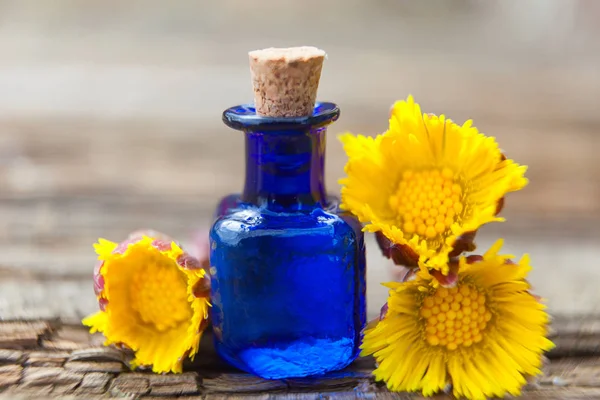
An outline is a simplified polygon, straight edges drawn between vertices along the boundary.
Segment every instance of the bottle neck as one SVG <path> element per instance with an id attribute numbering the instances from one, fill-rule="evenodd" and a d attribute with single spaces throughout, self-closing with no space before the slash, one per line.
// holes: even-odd
<path id="1" fill-rule="evenodd" d="M 234 129 L 243 131 L 246 136 L 246 175 L 242 201 L 248 203 L 278 211 L 298 211 L 327 206 L 327 200 L 324 181 L 325 135 L 327 126 L 338 119 L 341 110 L 334 103 L 318 102 L 315 106 L 312 115 L 300 117 L 267 117 L 258 115 L 252 105 L 240 105 L 224 110 L 223 120 L 226 125 Z"/>
<path id="2" fill-rule="evenodd" d="M 325 137 L 326 127 L 305 131 L 275 132 L 246 132 L 246 173 L 244 190 L 242 194 L 242 200 L 248 203 L 273 209 L 294 211 L 314 207 L 323 207 L 326 202 L 326 194 L 324 178 Z"/>

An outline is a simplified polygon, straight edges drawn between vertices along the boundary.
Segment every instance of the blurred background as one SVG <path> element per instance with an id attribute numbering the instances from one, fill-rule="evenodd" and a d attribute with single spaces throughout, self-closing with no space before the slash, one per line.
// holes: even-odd
<path id="1" fill-rule="evenodd" d="M 315 0 L 127 1 L 108 0 L 0 1 L 0 318 L 31 317 L 61 317 L 74 320 L 96 309 L 90 278 L 95 258 L 91 244 L 100 236 L 118 242 L 137 227 L 153 227 L 188 243 L 195 230 L 208 228 L 214 203 L 224 194 L 241 190 L 243 178 L 243 136 L 221 124 L 221 112 L 229 106 L 253 100 L 246 52 L 259 48 L 314 45 L 328 51 L 318 98 L 339 103 L 343 117 L 329 129 L 327 168 L 329 190 L 336 193 L 346 157 L 335 136 L 345 131 L 375 135 L 386 130 L 389 106 L 412 93 L 425 112 L 443 113 L 460 123 L 471 117 L 482 132 L 496 137 L 509 157 L 529 166 L 530 186 L 507 198 L 506 223 L 485 226 L 477 240 L 482 252 L 499 236 L 506 237 L 506 250 L 518 256 L 529 251 L 535 267 L 531 279 L 554 313 L 600 313 L 600 112 L 600 1 L 528 0 L 478 1 L 474 0 L 404 1 Z M 378 283 L 390 279 L 392 271 L 369 236 L 369 310 L 374 315 L 385 300 L 386 292 Z"/>

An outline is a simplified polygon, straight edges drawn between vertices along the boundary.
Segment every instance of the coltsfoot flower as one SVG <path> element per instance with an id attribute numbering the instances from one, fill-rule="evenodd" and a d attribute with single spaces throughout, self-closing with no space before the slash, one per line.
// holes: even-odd
<path id="1" fill-rule="evenodd" d="M 496 215 L 502 206 L 504 197 L 508 192 L 520 190 L 528 183 L 524 175 L 526 168 L 504 157 L 494 138 L 483 135 L 468 121 L 461 126 L 444 117 L 423 113 L 411 96 L 405 101 L 398 101 L 392 109 L 388 131 L 374 138 L 344 134 L 341 139 L 349 159 L 345 168 L 347 176 L 340 180 L 342 187 L 342 208 L 355 214 L 365 224 L 365 230 L 380 233 L 379 241 L 385 254 L 399 264 L 415 267 L 422 261 L 430 268 L 442 269 L 445 274 L 450 255 L 458 255 L 463 251 L 472 251 L 475 232 L 481 225 L 494 221 L 504 221 Z"/>
<path id="2" fill-rule="evenodd" d="M 531 268 L 528 256 L 524 256 L 518 263 L 513 263 L 508 256 L 498 254 L 502 243 L 501 239 L 483 256 L 461 257 L 458 262 L 458 281 L 453 288 L 442 287 L 423 269 L 407 282 L 386 284 L 391 290 L 379 322 L 370 326 L 365 332 L 361 355 L 374 355 L 378 365 L 374 373 L 377 380 L 385 381 L 391 391 L 421 391 L 425 397 L 440 392 L 451 384 L 454 396 L 474 399 L 519 394 L 528 377 L 539 375 L 544 353 L 554 346 L 547 338 L 549 317 L 538 297 L 532 295 L 526 277 Z"/>
<path id="3" fill-rule="evenodd" d="M 208 322 L 208 315 L 210 283 L 208 276 L 198 260 L 185 252 L 170 238 L 160 233 L 149 231 L 134 232 L 126 241 L 119 244 L 102 239 L 94 246 L 99 260 L 94 271 L 94 287 L 101 311 L 84 319 L 83 324 L 89 327 L 91 332 L 102 332 L 106 338 L 105 345 L 116 344 L 126 346 L 134 351 L 135 357 L 131 364 L 132 368 L 140 366 L 152 366 L 153 372 L 181 372 L 184 357 L 192 359 L 197 352 L 202 333 Z"/>

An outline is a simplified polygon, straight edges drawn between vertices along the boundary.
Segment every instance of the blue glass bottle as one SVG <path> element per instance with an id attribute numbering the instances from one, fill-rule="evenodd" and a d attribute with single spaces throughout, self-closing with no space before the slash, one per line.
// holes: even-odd
<path id="1" fill-rule="evenodd" d="M 326 195 L 324 180 L 325 135 L 327 126 L 338 118 L 340 109 L 333 103 L 317 103 L 312 116 L 281 118 L 258 116 L 252 106 L 238 106 L 225 110 L 223 121 L 231 128 L 244 131 L 246 138 L 246 177 L 243 194 L 226 196 L 217 206 L 216 219 L 210 233 L 211 252 L 212 306 L 211 311 L 217 352 L 228 362 L 241 369 L 267 379 L 313 376 L 344 368 L 357 357 L 365 318 L 365 253 L 363 233 L 357 220 L 339 210 L 337 198 Z"/>

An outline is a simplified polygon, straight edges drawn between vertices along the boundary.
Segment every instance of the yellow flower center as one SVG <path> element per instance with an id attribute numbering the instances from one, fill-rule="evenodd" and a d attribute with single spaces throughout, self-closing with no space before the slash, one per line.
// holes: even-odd
<path id="1" fill-rule="evenodd" d="M 450 289 L 441 287 L 432 294 L 424 298 L 420 311 L 425 323 L 425 336 L 428 343 L 433 346 L 444 346 L 449 350 L 455 350 L 460 346 L 468 347 L 475 343 L 479 343 L 482 339 L 482 333 L 493 316 L 487 307 L 485 294 L 473 286 L 467 284 L 463 284 Z"/>
<path id="2" fill-rule="evenodd" d="M 408 170 L 404 172 L 396 194 L 390 197 L 389 203 L 392 208 L 397 211 L 402 222 L 403 232 L 411 236 L 415 233 L 428 239 L 433 239 L 450 230 L 451 225 L 461 216 L 464 209 L 463 198 L 463 188 L 455 179 L 454 173 L 448 168 L 419 171 Z"/>
<path id="3" fill-rule="evenodd" d="M 178 323 L 191 318 L 192 312 L 188 299 L 185 277 L 171 262 L 160 262 L 160 260 L 153 260 L 133 278 L 131 292 L 131 307 L 137 312 L 144 323 L 153 324 L 160 332 L 175 327 Z"/>

